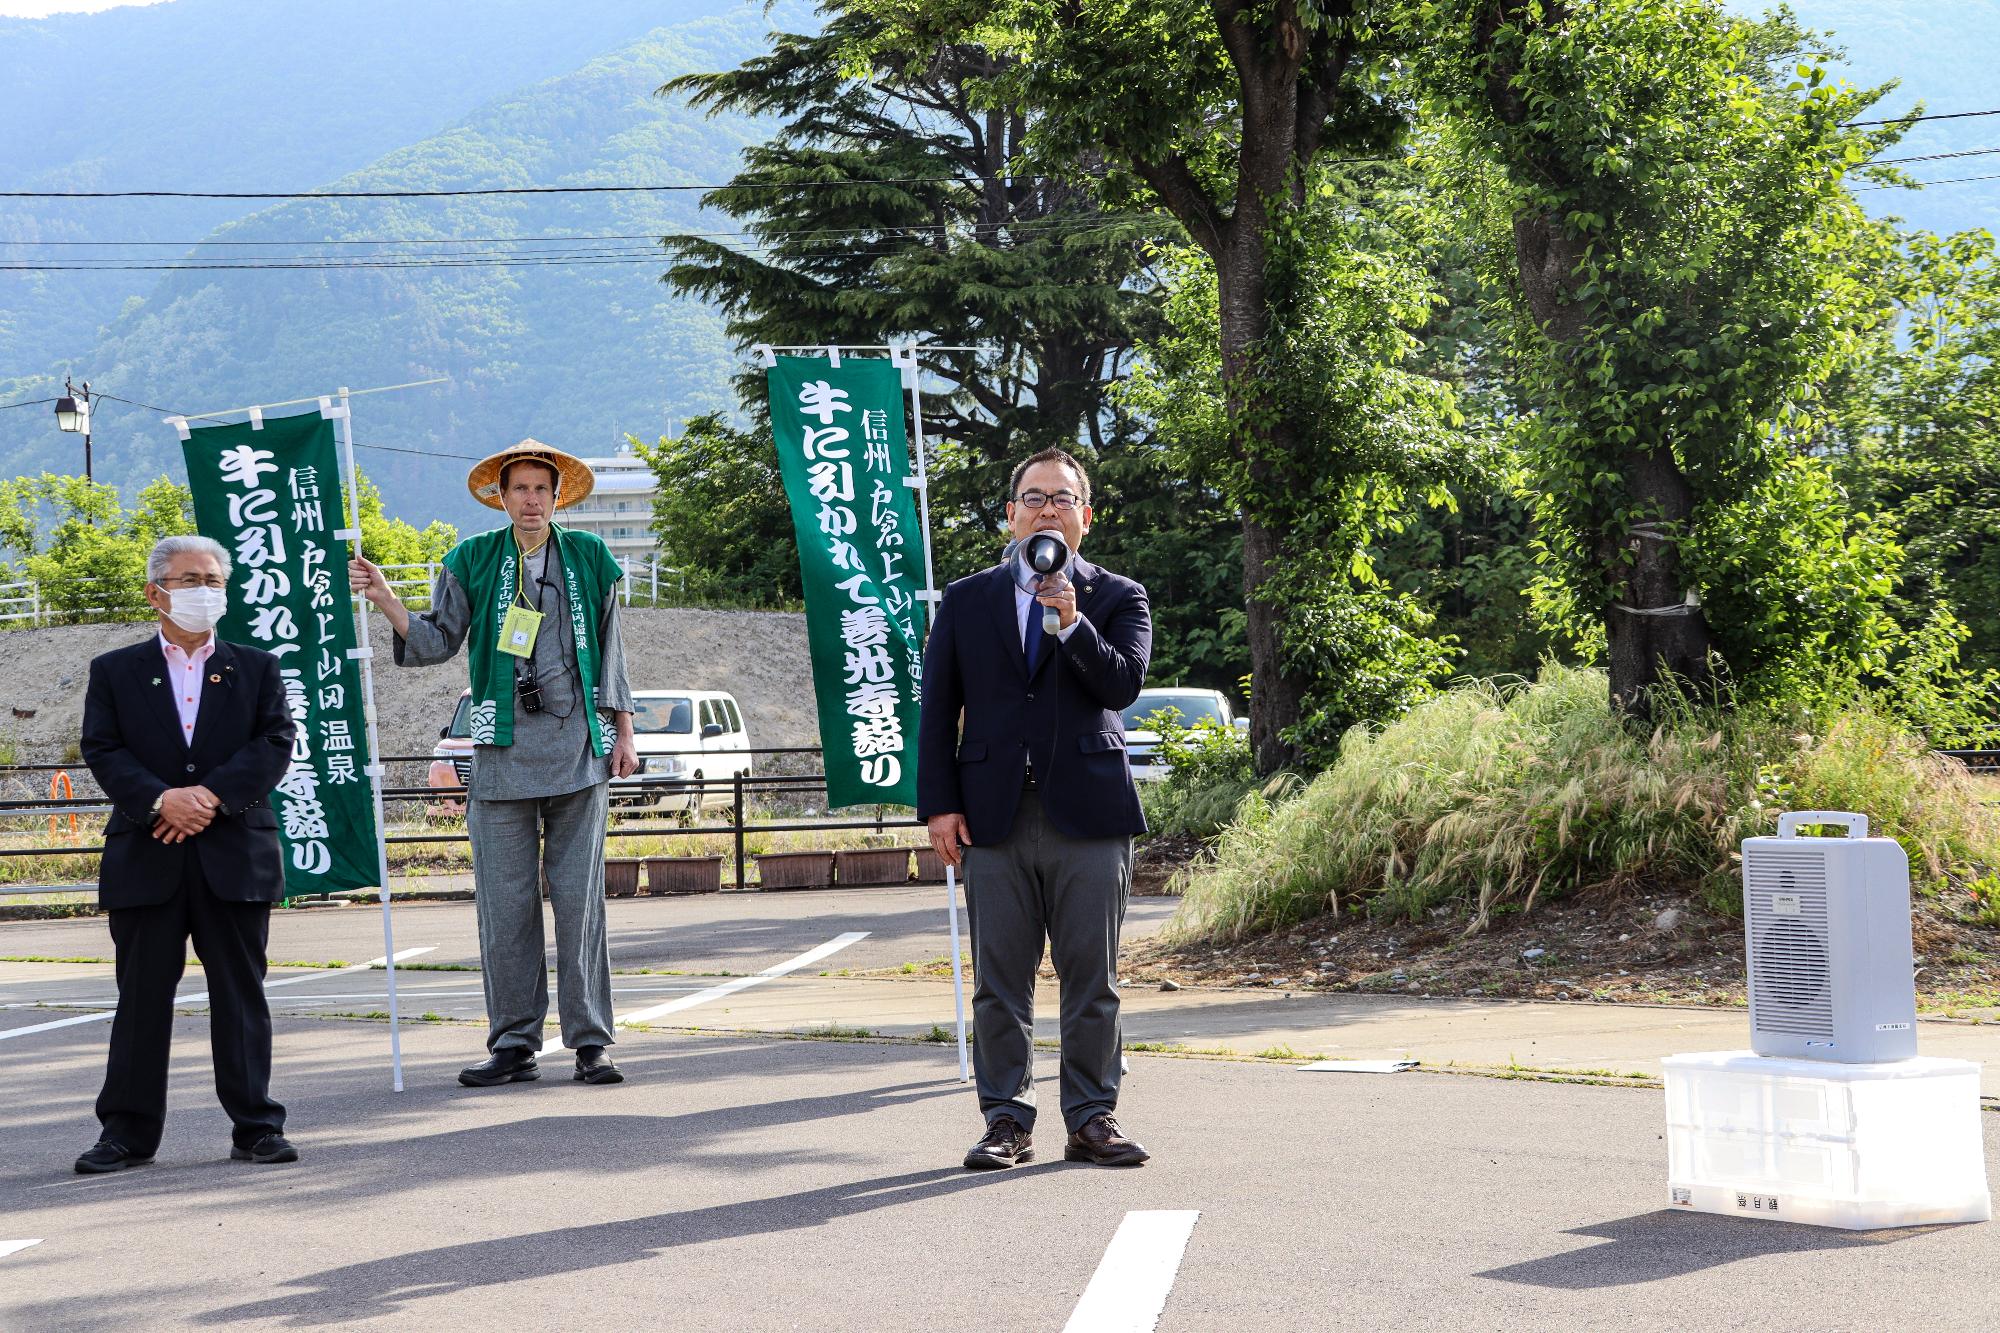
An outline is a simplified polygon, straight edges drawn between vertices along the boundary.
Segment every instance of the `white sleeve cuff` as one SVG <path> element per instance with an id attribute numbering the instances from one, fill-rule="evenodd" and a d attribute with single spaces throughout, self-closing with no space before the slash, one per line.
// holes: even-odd
<path id="1" fill-rule="evenodd" d="M 1059 642 L 1066 642 L 1076 630 L 1082 619 L 1078 616 L 1067 625 L 1059 630 L 1056 636 Z"/>

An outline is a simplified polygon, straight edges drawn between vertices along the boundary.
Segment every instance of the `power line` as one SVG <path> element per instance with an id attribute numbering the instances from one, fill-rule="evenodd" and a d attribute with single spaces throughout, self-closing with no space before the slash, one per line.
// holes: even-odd
<path id="1" fill-rule="evenodd" d="M 0 410 L 46 404 L 59 401 L 55 398 L 44 398 L 35 400 L 25 400 L 20 402 L 5 404 L 0 404 Z"/>
<path id="2" fill-rule="evenodd" d="M 1843 127 L 1854 127 L 1908 124 L 1927 121 L 1961 119 L 2000 115 L 2000 108 L 1986 110 L 1954 113 L 1914 115 L 1875 120 L 1845 122 Z"/>
<path id="3" fill-rule="evenodd" d="M 719 184 L 550 186 L 485 187 L 429 190 L 202 191 L 190 190 L 37 191 L 0 191 L 0 198 L 51 199 L 163 198 L 284 200 L 444 198 L 524 195 L 742 191 L 755 189 L 782 190 L 898 185 L 966 185 L 997 181 L 1015 184 L 1069 184 L 1070 177 L 998 174 L 956 173 L 950 175 L 900 178 L 848 177 L 812 180 L 735 180 Z M 1321 160 L 1318 165 L 1330 166 L 1396 162 L 1404 159 L 1394 156 L 1370 156 Z"/>
<path id="4" fill-rule="evenodd" d="M 724 184 L 487 187 L 438 190 L 272 191 L 231 191 L 139 190 L 107 191 L 0 191 L 0 198 L 62 199 L 153 198 L 298 200 L 307 199 L 391 199 L 529 195 L 687 192 L 758 188 L 791 189 L 879 185 L 951 185 L 998 180 L 1020 183 L 1060 180 L 1056 177 L 987 176 L 955 175 L 907 178 L 877 178 L 857 177 L 807 181 L 761 182 L 735 182 Z"/>
<path id="5" fill-rule="evenodd" d="M 353 447 L 425 457 L 446 458 L 478 462 L 483 456 L 437 451 L 421 450 L 369 444 L 356 441 Z M 167 416 L 183 415 L 172 410 L 99 391 L 93 391 L 93 399 L 100 398 L 123 403 Z M 22 403 L 5 406 L 24 406 L 32 404 Z M 45 399 L 38 402 L 51 402 L 55 399 Z"/>
<path id="6" fill-rule="evenodd" d="M 100 391 L 94 391 L 93 398 L 104 398 L 167 415 L 181 415 L 168 409 L 124 398 Z"/>
<path id="7" fill-rule="evenodd" d="M 1886 159 L 1870 159 L 1867 164 L 1872 166 L 1901 164 L 1989 155 L 2000 152 L 2000 146 Z"/>
<path id="8" fill-rule="evenodd" d="M 740 253 L 853 255 L 861 252 L 850 246 L 816 249 L 798 241 L 861 238 L 878 243 L 919 241 L 935 227 L 891 224 L 865 227 L 677 233 L 670 235 L 507 238 L 430 238 L 411 241 L 311 240 L 219 243 L 236 248 L 298 246 L 301 252 L 248 255 L 190 255 L 154 261 L 131 257 L 79 257 L 59 263 L 31 257 L 0 259 L 0 271 L 114 271 L 280 267 L 314 269 L 421 267 L 535 266 L 545 261 L 664 262 L 671 258 L 654 245 L 638 248 L 616 244 L 629 239 L 665 242 L 696 239 L 734 248 Z M 1078 234 L 1168 220 L 1159 212 L 1126 212 L 1023 220 L 1018 222 L 972 225 L 973 232 L 992 231 L 1002 247 L 1056 233 Z M 559 240 L 606 243 L 574 249 L 461 250 L 345 256 L 309 253 L 319 246 L 494 244 L 518 245 Z M 105 248 L 123 245 L 162 246 L 171 242 L 49 242 Z M 212 243 L 195 241 L 186 247 L 199 252 Z M 967 225 L 957 223 L 948 234 L 963 234 Z M 0 242 L 18 246 L 39 246 L 42 242 Z"/>
<path id="9" fill-rule="evenodd" d="M 95 271 L 237 271 L 270 270 L 315 271 L 477 268 L 482 267 L 522 268 L 664 263 L 669 257 L 652 249 L 607 249 L 498 254 L 474 252 L 423 256 L 335 257 L 305 255 L 192 258 L 134 263 L 119 259 L 48 263 L 26 260 L 0 261 L 0 272 Z M 731 253 L 751 258 L 778 257 L 794 261 L 822 258 L 879 258 L 908 253 L 909 246 L 882 239 L 880 244 L 816 249 L 761 243 L 731 248 Z M 1121 229 L 1131 224 L 1127 220 L 1048 221 L 1042 226 L 1074 237 Z M 1045 238 L 1032 234 L 1000 249 L 1010 249 Z M 1137 215 L 1130 221 L 1170 221 L 1162 214 Z"/>
<path id="10" fill-rule="evenodd" d="M 1898 184 L 1857 187 L 1855 192 L 1861 192 L 1888 189 L 1926 188 L 1932 186 L 2000 180 L 2000 173 L 1986 175 L 1915 182 L 1910 186 Z"/>

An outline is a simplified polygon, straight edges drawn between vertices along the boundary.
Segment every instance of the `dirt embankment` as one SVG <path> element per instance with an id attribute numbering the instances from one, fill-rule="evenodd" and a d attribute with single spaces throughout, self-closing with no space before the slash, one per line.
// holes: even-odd
<path id="1" fill-rule="evenodd" d="M 1467 935 L 1464 918 L 1442 909 L 1429 920 L 1377 919 L 1358 909 L 1326 914 L 1281 930 L 1221 944 L 1150 939 L 1128 948 L 1119 968 L 1125 981 L 1316 991 L 1408 994 L 1415 996 L 1740 1005 L 1745 1003 L 1745 940 L 1742 919 L 1718 915 L 1682 894 L 1633 888 L 1538 902 L 1530 912 L 1502 911 L 1484 931 Z M 1919 1003 L 1928 1012 L 2000 1015 L 2000 928 L 1978 922 L 1978 906 L 1965 886 L 1955 882 L 1946 892 L 1914 899 L 1913 938 Z M 1149 876 L 1155 884 L 1206 855 L 1201 848 L 1163 842 L 1142 852 L 1134 884 Z"/>
<path id="2" fill-rule="evenodd" d="M 625 611 L 628 669 L 635 689 L 725 689 L 738 700 L 753 745 L 786 747 L 817 744 L 817 727 L 804 618 L 801 614 L 637 608 Z M 59 762 L 77 741 L 90 660 L 104 652 L 144 639 L 150 631 L 144 623 L 72 626 L 0 632 L 0 737 L 14 744 L 18 762 Z M 463 659 L 425 670 L 397 669 L 391 662 L 387 623 L 378 616 L 371 617 L 382 746 L 389 755 L 428 754 L 467 682 Z"/>

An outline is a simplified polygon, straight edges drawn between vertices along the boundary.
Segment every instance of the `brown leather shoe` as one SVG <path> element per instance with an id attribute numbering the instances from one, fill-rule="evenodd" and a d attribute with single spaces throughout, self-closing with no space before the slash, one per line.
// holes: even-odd
<path id="1" fill-rule="evenodd" d="M 1065 1160 L 1111 1166 L 1134 1166 L 1146 1162 L 1150 1155 L 1142 1146 L 1123 1134 L 1113 1117 L 1107 1114 L 1098 1114 L 1069 1136 L 1065 1150 Z"/>
<path id="2" fill-rule="evenodd" d="M 1034 1154 L 1031 1135 L 1010 1116 L 1002 1115 L 992 1122 L 983 1138 L 966 1153 L 963 1163 L 966 1168 L 977 1170 L 1001 1169 L 1032 1160 Z"/>

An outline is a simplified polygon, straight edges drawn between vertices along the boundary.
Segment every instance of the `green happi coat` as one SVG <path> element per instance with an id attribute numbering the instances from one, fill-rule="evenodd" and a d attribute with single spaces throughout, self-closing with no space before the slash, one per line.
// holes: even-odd
<path id="1" fill-rule="evenodd" d="M 444 556 L 443 564 L 464 588 L 473 612 L 465 639 L 471 687 L 470 737 L 476 745 L 509 746 L 513 738 L 516 657 L 499 651 L 500 629 L 520 587 L 519 557 L 511 526 L 466 539 Z M 597 610 L 623 573 L 602 539 L 595 535 L 551 524 L 552 538 L 561 568 L 593 753 L 602 757 L 610 751 L 598 710 L 599 646 Z M 544 623 L 541 633 L 561 632 L 561 627 Z"/>

